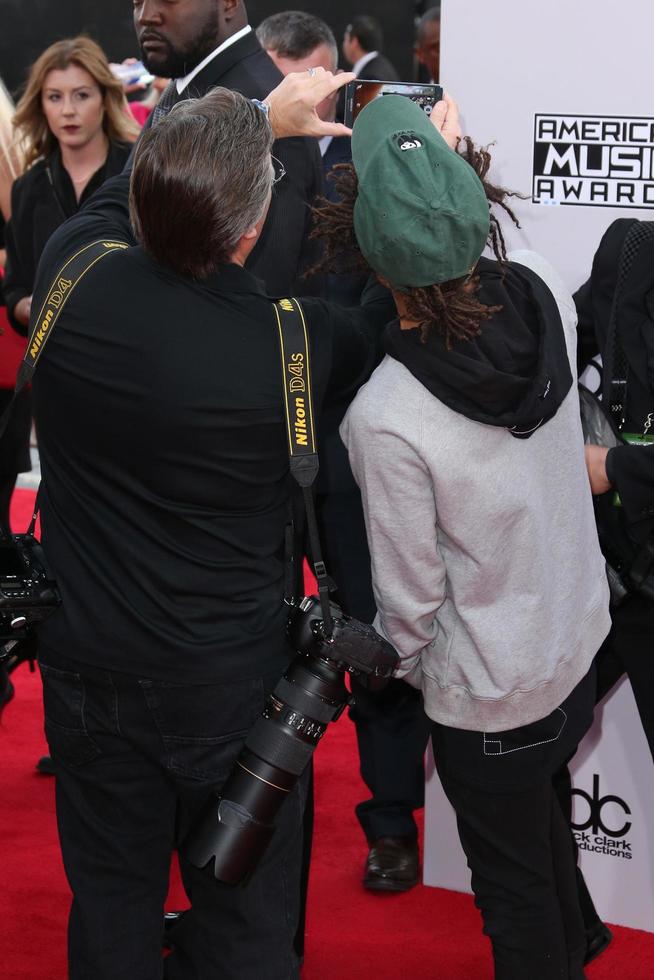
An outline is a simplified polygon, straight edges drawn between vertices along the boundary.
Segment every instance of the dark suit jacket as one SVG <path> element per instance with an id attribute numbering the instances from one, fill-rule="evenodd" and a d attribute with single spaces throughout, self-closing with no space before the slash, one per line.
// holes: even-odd
<path id="1" fill-rule="evenodd" d="M 318 494 L 354 494 L 358 497 L 349 504 L 351 508 L 360 507 L 358 488 L 351 471 L 347 452 L 340 438 L 339 427 L 352 400 L 352 391 L 345 395 L 329 395 L 324 403 L 320 433 L 320 467 L 317 484 Z M 369 277 L 368 273 L 355 271 L 326 275 L 326 297 L 330 302 L 346 308 L 358 307 Z M 336 164 L 352 162 L 351 141 L 349 137 L 336 137 L 331 142 L 323 158 L 325 178 Z M 331 202 L 339 201 L 334 182 L 326 179 L 325 195 Z M 321 525 L 323 546 L 329 550 L 331 530 Z M 375 364 L 379 361 L 381 354 L 381 347 L 374 357 Z M 356 548 L 356 544 L 350 540 L 350 548 Z M 349 568 L 346 563 L 345 576 Z M 344 581 L 338 584 L 344 587 Z"/>
<path id="2" fill-rule="evenodd" d="M 335 165 L 345 163 L 350 163 L 352 159 L 351 138 L 347 136 L 339 136 L 332 139 L 322 159 L 322 163 L 324 171 L 326 177 Z M 334 190 L 332 182 L 327 181 L 325 187 L 325 196 L 331 201 L 337 200 L 337 196 Z"/>
<path id="3" fill-rule="evenodd" d="M 317 254 L 315 244 L 306 242 L 311 223 L 311 207 L 317 194 L 322 193 L 322 166 L 317 140 L 305 138 L 287 138 L 274 143 L 273 153 L 284 165 L 287 173 L 275 188 L 269 214 L 260 239 L 247 262 L 247 269 L 265 283 L 267 292 L 274 297 L 296 293 L 320 292 L 322 284 L 313 282 L 310 289 L 301 279 L 302 273 L 314 263 Z M 229 47 L 210 62 L 178 98 L 200 97 L 219 85 L 238 92 L 249 98 L 262 99 L 279 84 L 283 77 L 259 43 L 253 30 Z"/>
<path id="4" fill-rule="evenodd" d="M 383 54 L 379 54 L 367 64 L 361 71 L 358 77 L 361 79 L 365 79 L 385 81 L 398 81 L 399 77 L 397 72 L 389 60 Z"/>

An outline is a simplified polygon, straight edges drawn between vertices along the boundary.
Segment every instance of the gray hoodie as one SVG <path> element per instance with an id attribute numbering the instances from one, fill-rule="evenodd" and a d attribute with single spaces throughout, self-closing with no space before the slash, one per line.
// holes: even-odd
<path id="1" fill-rule="evenodd" d="M 423 691 L 427 714 L 442 725 L 476 731 L 503 731 L 536 721 L 556 709 L 586 673 L 610 626 L 604 560 L 599 549 L 584 455 L 576 386 L 561 386 L 562 400 L 528 438 L 514 438 L 503 407 L 493 410 L 501 422 L 481 422 L 478 403 L 467 418 L 457 393 L 440 379 L 434 385 L 420 381 L 396 355 L 386 357 L 354 401 L 340 429 L 363 500 L 371 555 L 378 628 L 403 658 L 398 674 Z M 532 252 L 515 252 L 509 258 L 533 270 L 549 287 L 559 308 L 570 365 L 575 365 L 576 315 L 573 300 L 550 265 Z M 537 308 L 528 329 L 534 333 L 534 372 L 542 386 L 542 318 Z M 502 312 L 494 320 L 494 359 L 502 329 L 514 329 Z M 482 399 L 492 387 L 485 378 L 472 397 Z M 497 378 L 508 373 L 506 354 L 500 372 L 492 365 Z M 503 304 L 516 315 L 508 293 Z M 476 364 L 487 355 L 474 349 Z"/>

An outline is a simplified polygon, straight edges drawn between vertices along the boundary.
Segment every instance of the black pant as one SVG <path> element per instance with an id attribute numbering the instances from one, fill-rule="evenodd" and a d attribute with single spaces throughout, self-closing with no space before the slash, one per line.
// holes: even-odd
<path id="1" fill-rule="evenodd" d="M 371 798 L 358 804 L 355 811 L 368 842 L 384 836 L 418 836 L 413 811 L 424 806 L 424 755 L 429 735 L 429 721 L 424 712 L 421 693 L 401 681 L 394 680 L 381 692 L 370 692 L 354 680 L 352 686 L 355 702 L 349 715 L 355 724 L 362 777 L 371 794 Z M 339 586 L 335 597 L 345 612 L 364 622 L 371 623 L 376 613 L 371 578 L 370 560 L 360 494 L 355 488 L 352 492 L 320 494 L 316 501 L 327 568 Z"/>
<path id="2" fill-rule="evenodd" d="M 456 812 L 460 838 L 472 873 L 472 887 L 484 921 L 484 932 L 492 939 L 496 980 L 582 980 L 587 939 L 577 893 L 576 867 L 572 837 L 553 786 L 553 775 L 570 755 L 591 723 L 596 680 L 592 670 L 560 707 L 538 722 L 502 733 L 466 732 L 434 724 L 432 730 L 435 761 L 445 791 Z"/>
<path id="3" fill-rule="evenodd" d="M 597 656 L 597 702 L 601 701 L 626 672 L 631 684 L 645 734 L 653 757 L 654 753 L 654 658 L 652 649 L 654 625 L 654 603 L 637 595 L 631 595 L 618 607 L 612 610 L 612 628 Z M 579 901 L 586 928 L 590 930 L 597 926 L 599 917 L 579 868 L 577 872 Z M 572 807 L 570 774 L 566 763 L 555 776 L 555 787 L 564 813 L 569 821 Z M 575 861 L 578 850 L 575 844 Z"/>
<path id="4" fill-rule="evenodd" d="M 362 777 L 371 793 L 371 798 L 361 802 L 355 807 L 355 813 L 369 842 L 385 836 L 418 836 L 413 811 L 424 806 L 424 792 L 425 780 L 423 759 L 430 732 L 430 722 L 424 712 L 421 693 L 400 680 L 391 680 L 384 690 L 372 693 L 353 680 L 352 687 L 355 700 L 349 715 L 355 722 Z"/>
<path id="5" fill-rule="evenodd" d="M 56 796 L 59 833 L 65 869 L 74 896 L 69 921 L 70 980 L 162 980 L 244 980 L 290 980 L 299 976 L 293 941 L 298 921 L 304 780 L 292 792 L 278 815 L 276 832 L 259 866 L 245 885 L 229 886 L 216 881 L 208 870 L 199 871 L 180 856 L 181 873 L 192 907 L 175 934 L 175 950 L 163 963 L 161 951 L 163 905 L 167 893 L 171 851 L 192 825 L 209 798 L 224 783 L 276 677 L 197 686 L 177 685 L 91 668 L 43 650 L 42 659 L 46 729 L 50 750 L 57 765 Z"/>
<path id="6" fill-rule="evenodd" d="M 601 920 L 578 863 L 579 849 L 573 834 L 573 850 L 576 867 L 577 895 L 587 936 L 601 926 Z M 571 760 L 567 760 L 565 765 L 560 768 L 553 776 L 553 785 L 566 823 L 569 828 L 572 822 L 572 787 L 571 776 L 568 765 Z"/>

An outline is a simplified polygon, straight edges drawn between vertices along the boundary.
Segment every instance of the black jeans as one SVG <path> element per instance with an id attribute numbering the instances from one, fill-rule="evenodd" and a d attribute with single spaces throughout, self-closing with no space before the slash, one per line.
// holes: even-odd
<path id="1" fill-rule="evenodd" d="M 291 980 L 299 975 L 293 944 L 298 918 L 304 779 L 290 794 L 278 816 L 276 833 L 258 868 L 245 885 L 227 886 L 180 858 L 182 876 L 192 907 L 175 934 L 175 950 L 164 962 L 161 948 L 163 907 L 167 892 L 171 854 L 212 794 L 223 785 L 276 677 L 194 686 L 178 685 L 92 668 L 42 650 L 46 734 L 57 769 L 56 792 L 58 826 L 65 869 L 73 894 L 69 925 L 69 975 L 72 980 L 162 980 L 244 980 Z"/>
<path id="2" fill-rule="evenodd" d="M 472 887 L 484 921 L 484 932 L 492 939 L 496 980 L 582 980 L 587 938 L 578 899 L 573 840 L 553 786 L 552 776 L 573 751 L 591 723 L 595 689 L 595 676 L 592 670 L 559 708 L 538 722 L 505 732 L 494 733 L 466 732 L 433 724 L 432 733 L 435 760 L 445 793 L 456 811 L 459 834 L 472 874 Z"/>
<path id="3" fill-rule="evenodd" d="M 596 657 L 597 673 L 597 704 L 603 699 L 626 672 L 629 679 L 651 753 L 654 758 L 654 658 L 652 654 L 652 635 L 654 628 L 654 602 L 638 595 L 629 595 L 620 606 L 612 610 L 612 628 Z M 580 869 L 577 873 L 580 904 L 586 928 L 590 930 L 597 926 L 599 918 Z M 564 814 L 569 820 L 572 810 L 571 783 L 570 774 L 566 763 L 555 776 L 555 784 Z"/>
<path id="4" fill-rule="evenodd" d="M 424 755 L 429 737 L 430 723 L 424 711 L 421 693 L 400 680 L 393 680 L 381 691 L 372 693 L 354 679 L 351 685 L 355 700 L 349 712 L 356 729 L 361 775 L 372 797 L 357 804 L 355 813 L 369 843 L 383 836 L 417 837 L 417 827 L 412 811 L 424 807 Z M 370 560 L 360 492 L 355 487 L 349 492 L 331 492 L 317 495 L 317 510 L 325 561 L 338 586 L 335 597 L 346 613 L 368 623 L 373 621 L 376 611 L 372 586 Z M 338 461 L 336 471 L 346 485 L 353 481 L 345 458 Z"/>

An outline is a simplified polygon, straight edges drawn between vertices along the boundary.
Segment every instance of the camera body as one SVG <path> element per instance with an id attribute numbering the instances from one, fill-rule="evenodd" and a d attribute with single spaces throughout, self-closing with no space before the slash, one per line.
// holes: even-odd
<path id="1" fill-rule="evenodd" d="M 263 713 L 248 734 L 244 747 L 219 797 L 211 801 L 203 817 L 182 844 L 182 850 L 189 861 L 201 869 L 211 863 L 214 876 L 223 882 L 235 884 L 252 871 L 274 833 L 274 817 L 308 764 L 317 745 L 331 721 L 337 720 L 351 699 L 344 680 L 346 672 L 365 677 L 378 686 L 385 684 L 397 665 L 399 658 L 394 648 L 371 627 L 345 615 L 336 604 L 330 603 L 332 622 L 326 629 L 319 598 L 310 596 L 290 605 L 288 628 L 289 637 L 298 654 L 267 700 Z"/>
<path id="2" fill-rule="evenodd" d="M 333 629 L 331 635 L 326 634 L 320 602 L 316 596 L 303 597 L 299 604 L 291 606 L 288 625 L 289 637 L 294 648 L 302 655 L 330 660 L 338 669 L 354 674 L 377 678 L 384 682 L 390 678 L 398 663 L 398 656 L 393 647 L 372 627 L 344 614 L 337 604 L 330 603 L 333 620 Z"/>
<path id="3" fill-rule="evenodd" d="M 47 566 L 40 543 L 30 534 L 12 535 L 0 535 L 0 645 L 10 641 L 26 639 L 31 627 L 46 619 L 59 605 L 61 601 L 54 579 Z"/>

